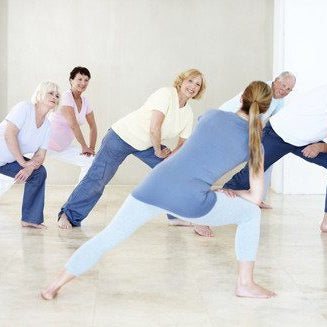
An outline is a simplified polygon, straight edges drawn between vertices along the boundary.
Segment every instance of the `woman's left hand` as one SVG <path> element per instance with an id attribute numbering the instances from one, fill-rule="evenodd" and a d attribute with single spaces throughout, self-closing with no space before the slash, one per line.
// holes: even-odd
<path id="1" fill-rule="evenodd" d="M 88 157 L 93 156 L 95 155 L 95 151 L 92 149 L 86 146 L 82 147 L 82 152 L 79 154 L 87 156 Z"/>
<path id="2" fill-rule="evenodd" d="M 26 181 L 27 179 L 32 173 L 34 169 L 34 167 L 32 166 L 27 166 L 19 171 L 15 176 L 15 181 L 18 183 L 22 183 Z"/>
<path id="3" fill-rule="evenodd" d="M 166 158 L 170 155 L 171 151 L 169 148 L 165 147 L 165 148 L 158 150 L 160 151 L 155 151 L 155 155 L 159 158 L 165 159 Z"/>
<path id="4" fill-rule="evenodd" d="M 231 189 L 228 189 L 220 188 L 217 187 L 212 189 L 214 190 L 212 191 L 219 192 L 223 193 L 229 197 L 236 197 L 237 195 L 235 191 Z"/>

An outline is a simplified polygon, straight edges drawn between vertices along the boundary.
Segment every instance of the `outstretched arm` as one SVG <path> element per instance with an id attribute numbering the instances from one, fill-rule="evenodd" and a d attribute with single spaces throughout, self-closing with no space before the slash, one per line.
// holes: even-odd
<path id="1" fill-rule="evenodd" d="M 68 122 L 76 138 L 76 139 L 81 146 L 82 148 L 81 154 L 88 156 L 94 155 L 94 151 L 89 148 L 86 143 L 81 130 L 75 116 L 73 108 L 68 106 L 63 106 L 61 110 L 62 113 L 65 118 Z"/>
<path id="2" fill-rule="evenodd" d="M 234 191 L 236 195 L 237 195 L 245 199 L 258 205 L 260 205 L 261 204 L 264 186 L 264 178 L 263 159 L 260 166 L 259 172 L 255 175 L 250 171 L 250 175 L 249 179 L 250 183 L 250 189 L 248 190 L 238 190 Z"/>
<path id="3" fill-rule="evenodd" d="M 150 137 L 154 150 L 156 156 L 160 158 L 165 158 L 171 153 L 170 149 L 167 148 L 161 149 L 161 128 L 165 118 L 165 116 L 162 112 L 157 110 L 153 110 L 152 112 L 150 126 Z"/>
<path id="4" fill-rule="evenodd" d="M 90 139 L 89 148 L 94 151 L 95 151 L 95 149 L 97 138 L 97 126 L 95 120 L 94 113 L 92 112 L 86 115 L 86 119 L 88 123 L 90 130 Z"/>

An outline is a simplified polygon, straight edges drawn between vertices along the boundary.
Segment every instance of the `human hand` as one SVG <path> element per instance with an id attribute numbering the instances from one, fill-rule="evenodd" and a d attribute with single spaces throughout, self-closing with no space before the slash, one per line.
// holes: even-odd
<path id="1" fill-rule="evenodd" d="M 31 165 L 28 166 L 20 170 L 15 176 L 15 182 L 18 183 L 22 183 L 26 181 L 27 179 L 32 173 L 34 169 L 35 168 Z"/>
<path id="2" fill-rule="evenodd" d="M 94 149 L 92 149 L 86 146 L 83 146 L 82 149 L 82 153 L 81 151 L 80 155 L 84 155 L 88 157 L 96 155 L 95 154 L 95 153 Z"/>
<path id="3" fill-rule="evenodd" d="M 166 158 L 170 155 L 171 151 L 169 148 L 165 147 L 164 149 L 160 149 L 159 151 L 155 151 L 155 155 L 159 158 Z"/>
<path id="4" fill-rule="evenodd" d="M 95 148 L 90 146 L 89 149 L 94 153 L 91 155 L 95 156 L 96 152 L 95 153 Z"/>
<path id="5" fill-rule="evenodd" d="M 224 193 L 226 196 L 231 197 L 236 197 L 237 195 L 235 191 L 231 189 L 217 188 L 213 188 L 214 191 Z"/>
<path id="6" fill-rule="evenodd" d="M 322 144 L 320 143 L 315 143 L 317 144 L 312 144 L 307 146 L 301 151 L 305 157 L 311 158 L 315 158 L 321 151 L 320 145 Z"/>
<path id="7" fill-rule="evenodd" d="M 24 168 L 31 167 L 33 167 L 34 169 L 37 168 L 40 164 L 40 163 L 33 159 L 34 160 L 23 160 L 25 161 L 19 164 Z"/>

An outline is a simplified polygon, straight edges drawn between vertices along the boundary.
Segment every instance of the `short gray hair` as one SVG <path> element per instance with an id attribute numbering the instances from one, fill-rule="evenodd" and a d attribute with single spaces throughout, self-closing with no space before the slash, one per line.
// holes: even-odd
<path id="1" fill-rule="evenodd" d="M 46 82 L 42 82 L 38 85 L 31 98 L 31 102 L 35 105 L 40 102 L 43 102 L 47 93 L 50 92 L 56 92 L 60 95 L 59 87 L 56 83 L 49 81 L 44 81 Z"/>
<path id="2" fill-rule="evenodd" d="M 296 78 L 294 74 L 292 72 L 288 71 L 283 71 L 283 72 L 279 74 L 276 78 L 277 79 L 284 80 L 282 79 L 288 78 L 293 79 L 295 85 L 296 81 Z"/>

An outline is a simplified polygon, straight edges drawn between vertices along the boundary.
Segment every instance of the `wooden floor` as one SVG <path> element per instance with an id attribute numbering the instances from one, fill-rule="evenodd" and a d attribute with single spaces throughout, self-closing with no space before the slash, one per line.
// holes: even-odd
<path id="1" fill-rule="evenodd" d="M 174 326 L 189 327 L 226 326 L 327 326 L 327 235 L 320 234 L 319 225 L 323 214 L 324 196 L 286 196 L 270 193 L 268 201 L 275 209 L 263 211 L 261 239 L 256 268 L 256 281 L 278 293 L 278 297 L 267 300 L 236 298 L 233 293 L 236 279 L 236 264 L 234 254 L 234 241 L 235 225 L 214 228 L 215 238 L 207 239 L 195 235 L 189 227 L 170 227 L 163 216 L 151 221 L 118 248 L 107 254 L 93 270 L 65 287 L 54 301 L 46 302 L 39 297 L 40 290 L 58 273 L 75 249 L 102 229 L 110 220 L 130 190 L 130 187 L 109 186 L 96 208 L 85 221 L 83 227 L 68 231 L 58 230 L 56 223 L 57 212 L 70 193 L 72 187 L 49 187 L 46 194 L 47 202 L 45 210 L 48 230 L 44 231 L 21 228 L 19 223 L 22 188 L 16 185 L 0 199 L 0 288 L 0 326 L 58 326 L 108 326 L 112 327 L 139 326 Z"/>

